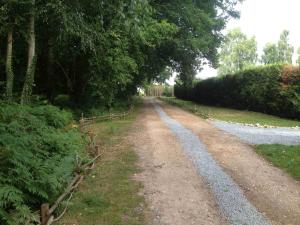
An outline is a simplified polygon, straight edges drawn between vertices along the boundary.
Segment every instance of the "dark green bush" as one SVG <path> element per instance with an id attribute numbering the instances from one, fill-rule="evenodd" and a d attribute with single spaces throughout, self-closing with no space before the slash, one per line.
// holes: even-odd
<path id="1" fill-rule="evenodd" d="M 31 212 L 39 209 L 40 205 L 45 202 L 52 203 L 55 199 L 63 190 L 72 177 L 75 165 L 76 155 L 80 155 L 84 154 L 84 141 L 79 131 L 71 126 L 69 126 L 72 122 L 72 115 L 53 106 L 22 106 L 15 104 L 0 103 L 0 224 L 24 224 L 32 214 Z"/>
<path id="2" fill-rule="evenodd" d="M 236 74 L 223 77 L 213 78 L 201 81 L 194 85 L 194 87 L 187 89 L 177 85 L 175 88 L 175 96 L 182 99 L 195 101 L 201 104 L 214 105 L 262 112 L 289 118 L 300 119 L 300 75 L 298 67 L 283 65 L 271 65 L 269 66 L 261 66 L 242 71 Z"/>

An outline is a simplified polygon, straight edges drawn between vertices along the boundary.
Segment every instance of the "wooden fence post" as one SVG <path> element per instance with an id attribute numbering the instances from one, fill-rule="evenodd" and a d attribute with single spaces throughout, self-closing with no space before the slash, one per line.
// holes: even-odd
<path id="1" fill-rule="evenodd" d="M 41 225 L 47 225 L 48 221 L 50 217 L 49 212 L 49 204 L 42 204 L 41 207 Z"/>
<path id="2" fill-rule="evenodd" d="M 96 154 L 99 155 L 100 153 L 100 149 L 98 145 L 95 146 Z"/>
<path id="3" fill-rule="evenodd" d="M 83 131 L 84 121 L 84 115 L 82 112 L 81 117 L 79 121 L 80 125 L 79 123 L 80 127 L 80 131 L 82 132 Z"/>

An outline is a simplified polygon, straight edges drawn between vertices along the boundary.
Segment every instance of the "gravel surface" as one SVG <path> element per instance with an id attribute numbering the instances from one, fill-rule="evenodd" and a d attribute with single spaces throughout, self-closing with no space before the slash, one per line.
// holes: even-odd
<path id="1" fill-rule="evenodd" d="M 142 107 L 138 117 L 129 133 L 128 141 L 133 144 L 135 150 L 139 156 L 139 161 L 138 165 L 141 169 L 141 173 L 136 174 L 134 178 L 143 183 L 143 189 L 139 190 L 146 200 L 148 210 L 145 211 L 146 222 L 142 224 L 153 225 L 229 225 L 228 221 L 221 215 L 213 195 L 199 175 L 192 162 L 185 153 L 177 137 L 165 124 L 160 118 L 148 100 L 147 99 Z"/>
<path id="2" fill-rule="evenodd" d="M 242 191 L 237 184 L 233 181 L 231 177 L 227 175 L 207 151 L 205 147 L 199 139 L 193 132 L 186 128 L 176 121 L 170 118 L 158 104 L 154 104 L 156 111 L 164 122 L 176 135 L 180 141 L 183 148 L 189 156 L 195 165 L 200 175 L 211 189 L 215 197 L 220 209 L 224 216 L 226 216 L 232 225 L 271 225 L 264 217 L 245 197 Z"/>
<path id="3" fill-rule="evenodd" d="M 250 144 L 273 144 L 296 145 L 300 145 L 300 129 L 288 128 L 266 128 L 252 127 L 240 124 L 235 124 L 216 120 L 211 121 L 211 123 L 220 129 L 236 136 Z"/>

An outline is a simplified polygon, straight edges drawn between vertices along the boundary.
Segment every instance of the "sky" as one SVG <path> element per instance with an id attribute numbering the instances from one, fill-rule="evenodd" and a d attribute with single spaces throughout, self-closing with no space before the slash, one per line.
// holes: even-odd
<path id="1" fill-rule="evenodd" d="M 236 7 L 241 13 L 240 19 L 233 19 L 229 21 L 226 28 L 223 33 L 226 34 L 230 30 L 238 27 L 249 37 L 255 36 L 258 44 L 258 52 L 260 56 L 265 44 L 269 42 L 277 43 L 281 32 L 285 29 L 290 31 L 289 39 L 291 44 L 295 47 L 295 51 L 300 45 L 300 0 L 244 0 L 244 2 Z M 203 79 L 217 75 L 217 71 L 206 66 L 197 76 Z M 173 79 L 171 79 L 169 83 L 173 83 Z"/>

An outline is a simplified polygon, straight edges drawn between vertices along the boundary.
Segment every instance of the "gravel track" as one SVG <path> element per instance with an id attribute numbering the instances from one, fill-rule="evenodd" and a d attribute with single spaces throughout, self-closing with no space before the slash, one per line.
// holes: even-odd
<path id="1" fill-rule="evenodd" d="M 234 124 L 222 121 L 214 120 L 210 122 L 220 129 L 224 131 L 234 135 L 238 137 L 244 141 L 250 144 L 274 144 L 295 145 L 300 145 L 300 129 L 286 128 L 266 128 L 252 127 L 240 124 Z"/>
<path id="2" fill-rule="evenodd" d="M 215 197 L 220 209 L 224 216 L 226 216 L 232 225 L 270 225 L 266 218 L 247 200 L 239 186 L 233 181 L 231 177 L 227 175 L 208 152 L 205 147 L 199 139 L 193 132 L 186 128 L 176 121 L 170 118 L 158 104 L 154 103 L 155 109 L 164 122 L 176 135 L 181 143 L 182 146 L 195 165 L 200 175 L 211 189 Z"/>

